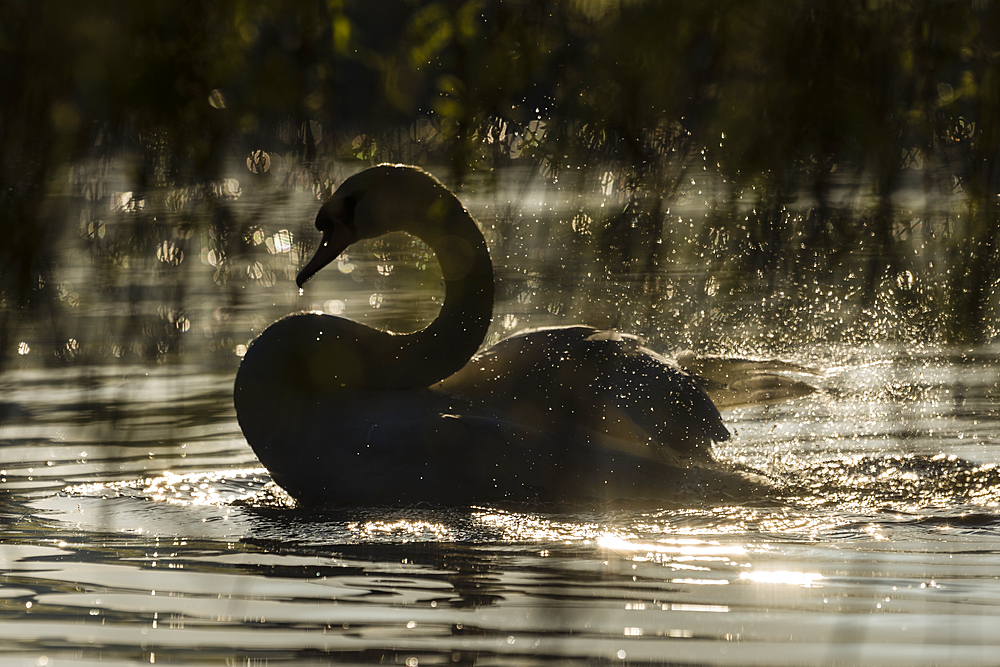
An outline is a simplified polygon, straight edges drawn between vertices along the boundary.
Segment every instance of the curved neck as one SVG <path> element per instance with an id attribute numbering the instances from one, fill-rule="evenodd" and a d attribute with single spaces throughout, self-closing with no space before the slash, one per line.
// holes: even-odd
<path id="1" fill-rule="evenodd" d="M 359 205 L 359 211 L 380 223 L 380 232 L 405 231 L 428 243 L 438 259 L 446 285 L 445 301 L 436 319 L 424 329 L 410 334 L 390 334 L 343 318 L 317 313 L 295 313 L 272 324 L 249 346 L 236 377 L 234 398 L 241 427 L 258 449 L 277 431 L 292 423 L 293 428 L 312 428 L 309 411 L 335 409 L 342 404 L 322 402 L 316 395 L 362 389 L 384 390 L 426 388 L 459 371 L 478 350 L 491 323 L 494 294 L 493 270 L 486 242 L 476 223 L 454 195 L 436 181 L 415 170 L 397 172 L 404 196 L 373 196 Z M 419 179 L 417 185 L 407 190 L 407 178 Z"/>
<path id="2" fill-rule="evenodd" d="M 383 389 L 407 389 L 428 387 L 457 372 L 472 358 L 484 339 L 491 321 L 494 295 L 493 270 L 486 242 L 476 223 L 454 195 L 434 179 L 414 169 L 387 169 L 362 173 L 394 177 L 388 192 L 368 193 L 355 210 L 383 233 L 403 230 L 428 244 L 438 259 L 446 285 L 445 301 L 436 319 L 424 329 L 410 334 L 390 334 L 343 318 L 317 313 L 299 313 L 275 322 L 248 348 L 237 377 L 237 400 L 246 419 L 252 419 L 254 397 L 260 398 L 266 406 L 268 389 L 290 392 L 336 392 L 352 388 Z"/>
<path id="3" fill-rule="evenodd" d="M 441 186 L 442 195 L 429 200 L 432 205 L 415 207 L 389 231 L 405 231 L 428 243 L 441 265 L 446 287 L 445 301 L 436 319 L 424 329 L 408 334 L 391 334 L 342 318 L 316 314 L 290 317 L 281 323 L 290 336 L 282 336 L 279 326 L 274 333 L 292 344 L 285 348 L 292 357 L 286 371 L 288 380 L 308 391 L 338 391 L 351 388 L 386 389 L 407 389 L 428 387 L 460 370 L 478 350 L 490 325 L 494 297 L 493 270 L 486 242 L 475 222 L 457 199 Z M 247 356 L 252 356 L 255 346 L 251 346 Z"/>
<path id="4" fill-rule="evenodd" d="M 390 335 L 387 342 L 392 349 L 384 351 L 377 363 L 385 374 L 383 378 L 371 377 L 366 386 L 377 388 L 427 387 L 455 373 L 466 364 L 482 344 L 491 322 L 494 297 L 493 269 L 486 241 L 472 217 L 453 196 L 445 214 L 432 225 L 415 225 L 408 230 L 430 246 L 438 259 L 446 285 L 445 299 L 438 317 L 424 329 L 410 334 Z"/>

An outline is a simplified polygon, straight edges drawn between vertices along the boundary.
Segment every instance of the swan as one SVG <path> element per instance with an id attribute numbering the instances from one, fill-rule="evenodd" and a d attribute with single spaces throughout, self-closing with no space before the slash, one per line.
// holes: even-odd
<path id="1" fill-rule="evenodd" d="M 648 348 L 635 336 L 580 325 L 523 331 L 479 352 L 492 318 L 495 278 L 487 244 L 476 222 L 454 194 L 429 173 L 410 165 L 379 165 L 348 177 L 316 215 L 322 243 L 295 280 L 300 287 L 355 242 L 402 230 L 425 242 L 435 253 L 445 281 L 445 299 L 436 319 L 424 329 L 404 335 L 380 331 L 347 319 L 316 312 L 294 313 L 271 324 L 249 345 L 235 379 L 234 400 L 238 422 L 250 446 L 276 482 L 301 503 L 375 505 L 425 502 L 450 506 L 502 502 L 597 502 L 673 498 L 683 494 L 724 498 L 749 496 L 767 486 L 762 477 L 715 462 L 711 446 L 730 437 L 719 412 L 694 375 Z"/>

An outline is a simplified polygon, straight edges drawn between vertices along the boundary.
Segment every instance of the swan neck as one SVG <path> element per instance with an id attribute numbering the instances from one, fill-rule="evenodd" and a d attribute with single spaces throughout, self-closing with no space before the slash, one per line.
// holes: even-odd
<path id="1" fill-rule="evenodd" d="M 474 220 L 455 198 L 455 208 L 444 221 L 427 230 L 413 230 L 434 252 L 442 269 L 445 285 L 445 300 L 436 319 L 423 330 L 401 337 L 407 339 L 400 349 L 399 361 L 411 377 L 404 384 L 415 387 L 429 386 L 457 372 L 477 352 L 485 337 L 491 321 L 494 296 L 493 269 L 486 241 Z"/>

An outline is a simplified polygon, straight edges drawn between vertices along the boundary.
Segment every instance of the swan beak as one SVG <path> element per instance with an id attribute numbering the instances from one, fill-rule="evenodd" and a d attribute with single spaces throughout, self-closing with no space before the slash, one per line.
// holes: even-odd
<path id="1" fill-rule="evenodd" d="M 350 228 L 343 224 L 333 224 L 323 232 L 321 244 L 312 258 L 298 274 L 296 278 L 296 284 L 300 288 L 320 270 L 338 257 L 352 243 L 352 236 Z"/>

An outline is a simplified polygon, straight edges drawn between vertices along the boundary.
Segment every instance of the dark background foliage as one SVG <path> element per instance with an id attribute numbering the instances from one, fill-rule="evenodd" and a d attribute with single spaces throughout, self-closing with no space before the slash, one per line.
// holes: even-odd
<path id="1" fill-rule="evenodd" d="M 115 268 L 141 266 L 167 232 L 174 252 L 198 252 L 188 241 L 202 234 L 231 259 L 247 256 L 260 214 L 251 206 L 235 207 L 225 180 L 226 164 L 248 160 L 243 202 L 273 202 L 288 191 L 311 189 L 320 198 L 336 185 L 340 167 L 390 160 L 432 165 L 451 174 L 451 184 L 494 182 L 503 170 L 528 164 L 545 178 L 607 193 L 617 203 L 587 225 L 597 259 L 611 276 L 642 275 L 649 293 L 681 234 L 729 297 L 785 293 L 772 315 L 779 321 L 802 306 L 818 284 L 845 284 L 869 312 L 885 297 L 914 327 L 960 343 L 993 338 L 998 267 L 998 136 L 1000 120 L 1000 11 L 994 2 L 880 0 L 718 0 L 714 2 L 475 0 L 415 1 L 275 0 L 47 2 L 8 0 L 0 5 L 0 353 L 9 358 L 25 328 L 58 329 L 67 292 L 53 276 L 61 259 L 53 250 L 67 230 L 79 224 L 96 267 L 112 285 Z M 110 171 L 131 184 L 130 200 L 149 204 L 119 226 L 79 208 L 79 201 L 116 209 L 104 179 Z M 708 221 L 680 231 L 672 206 L 685 197 L 705 200 Z M 186 315 L 183 272 L 159 298 L 167 307 L 171 326 Z M 67 335 L 51 335 L 63 360 Z M 227 307 L 239 305 L 231 282 Z M 118 296 L 134 304 L 134 286 Z M 173 349 L 161 335 L 156 350 Z"/>

